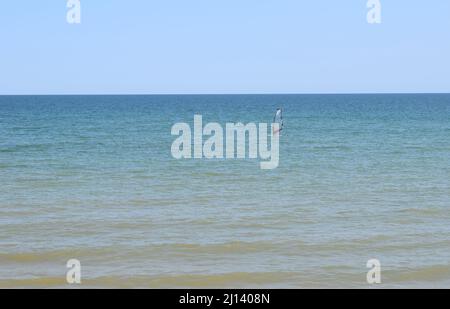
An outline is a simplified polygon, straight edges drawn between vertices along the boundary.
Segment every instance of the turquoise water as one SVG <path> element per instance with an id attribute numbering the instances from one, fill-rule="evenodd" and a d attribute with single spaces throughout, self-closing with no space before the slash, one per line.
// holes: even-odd
<path id="1" fill-rule="evenodd" d="M 83 287 L 369 287 L 366 281 L 366 262 L 374 257 L 382 263 L 382 287 L 450 287 L 450 95 L 437 95 L 303 95 L 169 96 L 0 96 L 0 287 L 65 287 L 66 261 L 73 258 L 81 260 Z M 170 133 L 172 125 L 178 122 L 192 123 L 194 114 L 202 114 L 204 122 L 270 122 L 278 106 L 284 107 L 285 129 L 280 140 L 280 164 L 278 169 L 267 171 L 259 169 L 259 160 L 174 160 L 170 151 L 174 138 Z"/>

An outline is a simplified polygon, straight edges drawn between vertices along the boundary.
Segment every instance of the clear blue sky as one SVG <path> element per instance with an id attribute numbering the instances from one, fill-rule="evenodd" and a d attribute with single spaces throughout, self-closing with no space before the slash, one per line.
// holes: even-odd
<path id="1" fill-rule="evenodd" d="M 11 1 L 0 3 L 0 94 L 191 93 L 314 93 L 389 92 L 450 92 L 450 0 L 380 0 L 383 6 L 382 25 L 370 25 L 366 22 L 367 0 L 307 0 L 82 0 L 82 24 L 69 26 L 66 21 L 66 0 Z"/>

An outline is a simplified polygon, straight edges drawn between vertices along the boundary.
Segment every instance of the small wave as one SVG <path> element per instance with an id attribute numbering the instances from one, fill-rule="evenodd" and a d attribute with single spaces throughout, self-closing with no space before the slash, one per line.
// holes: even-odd
<path id="1" fill-rule="evenodd" d="M 448 280 L 450 277 L 450 265 L 431 265 L 433 266 L 424 267 L 416 269 L 407 269 L 392 271 L 385 271 L 386 275 L 386 280 L 392 283 L 397 282 L 403 283 L 406 282 L 420 282 L 424 281 L 433 282 L 437 282 L 441 280 Z"/>
<path id="2" fill-rule="evenodd" d="M 213 288 L 236 287 L 247 287 L 272 286 L 290 281 L 298 275 L 296 273 L 288 272 L 257 272 L 253 273 L 241 272 L 234 272 L 230 273 L 208 274 L 186 274 L 155 276 L 145 276 L 129 278 L 115 277 L 102 277 L 84 281 L 84 285 L 95 287 L 111 287 L 134 288 L 138 287 L 145 288 Z"/>
<path id="3" fill-rule="evenodd" d="M 58 263 L 62 261 L 66 261 L 71 258 L 75 256 L 79 258 L 106 255 L 110 254 L 114 252 L 114 248 L 103 248 L 81 249 L 71 249 L 70 248 L 66 249 L 58 250 L 35 252 L 7 253 L 0 253 L 0 264 L 13 263 L 45 263 L 54 261 Z"/>
<path id="4" fill-rule="evenodd" d="M 12 147 L 4 148 L 0 148 L 0 153 L 12 153 L 28 151 L 40 151 L 47 150 L 50 146 L 51 148 L 52 144 L 48 143 L 44 144 L 38 144 L 20 145 L 16 145 Z"/>
<path id="5" fill-rule="evenodd" d="M 180 251 L 184 253 L 201 254 L 240 254 L 271 251 L 277 248 L 278 245 L 267 242 L 241 242 L 237 241 L 235 242 L 222 243 L 214 244 L 163 244 L 165 245 L 152 246 L 152 250 L 158 250 Z"/>
<path id="6" fill-rule="evenodd" d="M 442 209 L 438 208 L 432 208 L 426 207 L 428 208 L 409 208 L 400 210 L 397 212 L 404 214 L 423 215 L 435 216 L 439 216 L 443 213 Z"/>
<path id="7" fill-rule="evenodd" d="M 314 146 L 313 145 L 312 150 L 321 151 L 319 150 L 330 151 L 351 151 L 352 149 L 352 147 L 346 146 Z"/>
<path id="8" fill-rule="evenodd" d="M 65 280 L 65 277 L 61 276 L 62 277 L 45 277 L 37 278 L 15 279 L 10 279 L 6 280 L 4 279 L 0 279 L 0 288 L 6 289 L 13 288 L 38 288 L 42 287 L 49 288 L 53 288 L 62 287 L 67 284 Z"/>
<path id="9" fill-rule="evenodd" d="M 297 273 L 283 272 L 259 272 L 255 273 L 233 272 L 234 273 L 210 274 L 188 274 L 155 276 L 139 276 L 129 277 L 111 276 L 92 278 L 83 278 L 81 288 L 184 288 L 202 288 L 245 287 L 272 286 L 290 281 L 298 275 Z M 0 288 L 43 288 L 70 288 L 65 281 L 65 276 L 59 277 L 49 277 L 0 280 Z"/>

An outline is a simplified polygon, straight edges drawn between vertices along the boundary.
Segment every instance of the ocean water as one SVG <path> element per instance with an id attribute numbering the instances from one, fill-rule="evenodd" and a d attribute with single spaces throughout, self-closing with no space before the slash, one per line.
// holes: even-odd
<path id="1" fill-rule="evenodd" d="M 372 287 L 366 283 L 367 261 L 374 258 L 380 260 L 382 269 L 382 287 L 450 287 L 450 95 L 256 95 L 214 96 L 0 96 L 0 288 L 23 287 L 66 287 L 66 261 L 74 258 L 80 260 L 82 267 L 82 287 L 179 288 L 230 288 Z M 194 114 L 202 114 L 204 122 L 270 122 L 278 106 L 284 107 L 285 128 L 280 141 L 280 166 L 274 170 L 260 170 L 258 160 L 174 160 L 171 155 L 171 126 L 177 122 L 193 122 Z"/>

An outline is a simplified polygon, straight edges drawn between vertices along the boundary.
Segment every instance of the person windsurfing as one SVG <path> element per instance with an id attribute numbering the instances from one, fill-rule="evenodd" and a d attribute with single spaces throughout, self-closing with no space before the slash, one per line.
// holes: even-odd
<path id="1" fill-rule="evenodd" d="M 282 108 L 278 108 L 274 117 L 273 123 L 279 125 L 278 129 L 273 128 L 273 133 L 276 134 L 281 133 L 281 132 L 283 129 L 284 124 L 283 121 L 283 117 Z"/>

